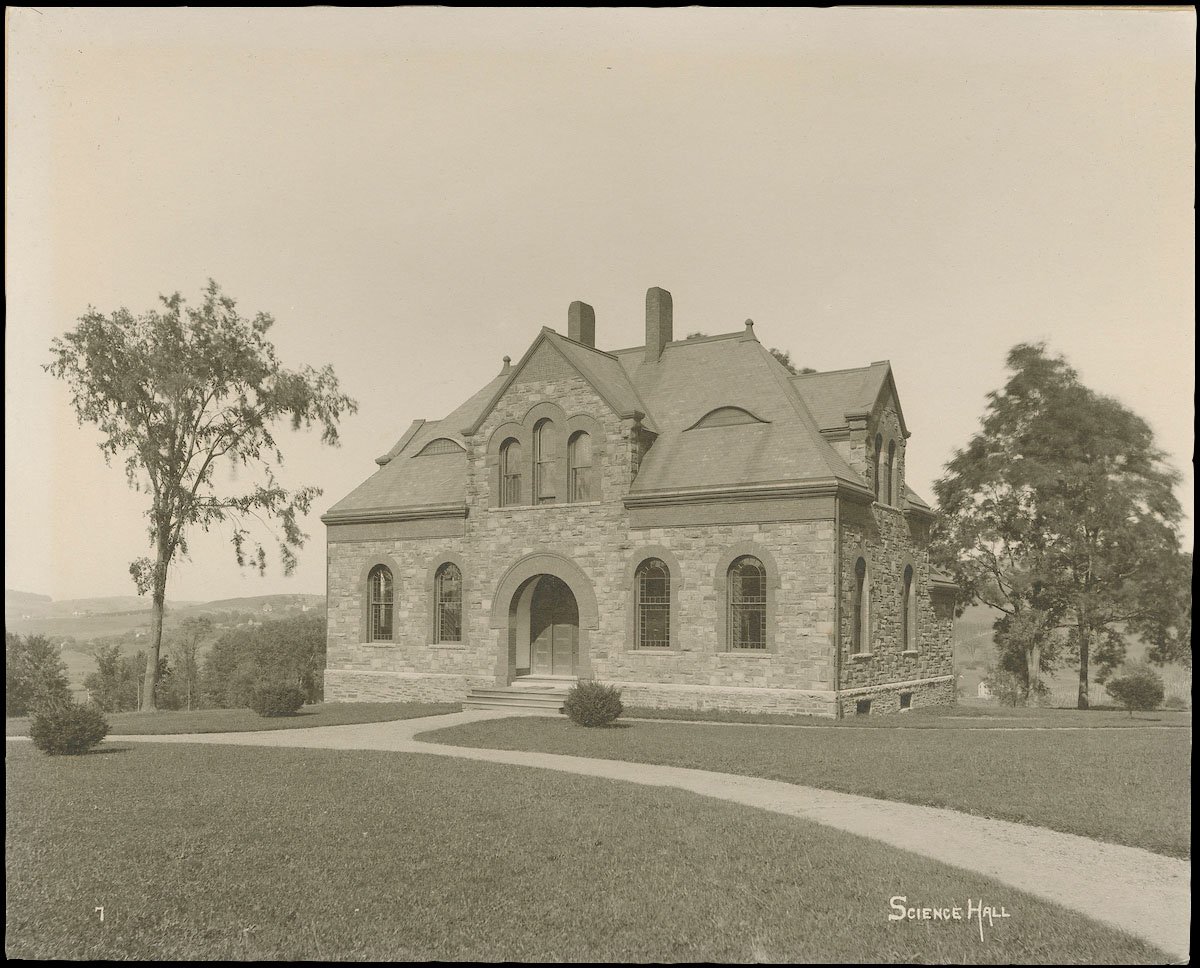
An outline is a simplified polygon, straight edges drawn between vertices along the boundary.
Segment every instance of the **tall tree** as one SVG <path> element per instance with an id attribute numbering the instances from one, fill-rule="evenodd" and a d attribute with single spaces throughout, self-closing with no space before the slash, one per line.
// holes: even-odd
<path id="1" fill-rule="evenodd" d="M 70 699 L 66 665 L 61 656 L 61 648 L 42 635 L 21 636 L 6 631 L 6 716 L 20 716 L 44 708 L 60 704 Z"/>
<path id="2" fill-rule="evenodd" d="M 1180 552 L 1178 527 L 1183 513 L 1172 491 L 1179 478 L 1156 446 L 1149 426 L 1117 401 L 1088 389 L 1062 357 L 1049 355 L 1043 345 L 1018 344 L 1006 360 L 1012 374 L 1003 389 L 991 393 L 980 431 L 955 456 L 935 488 L 943 514 L 933 545 L 942 565 L 952 569 L 966 599 L 999 608 L 1007 644 L 1025 649 L 1031 659 L 1060 632 L 1067 651 L 1078 659 L 1078 706 L 1087 709 L 1090 661 L 1106 672 L 1123 660 L 1127 633 L 1141 634 L 1159 661 L 1190 656 L 1190 557 Z"/>
<path id="3" fill-rule="evenodd" d="M 200 674 L 199 653 L 200 643 L 213 634 L 214 629 L 212 620 L 204 616 L 189 616 L 181 623 L 174 649 L 175 654 L 176 672 L 183 694 L 182 699 L 186 704 L 186 709 L 191 710 L 197 694 Z"/>
<path id="4" fill-rule="evenodd" d="M 136 491 L 149 493 L 148 528 L 154 556 L 138 558 L 129 569 L 140 594 L 152 594 L 152 627 L 142 708 L 155 710 L 168 570 L 178 554 L 186 557 L 188 529 L 229 521 L 237 564 L 251 563 L 265 572 L 267 557 L 263 544 L 251 538 L 247 520 L 276 521 L 281 529 L 274 534 L 285 573 L 291 574 L 305 537 L 298 523 L 321 491 L 308 485 L 288 491 L 276 479 L 274 469 L 284 461 L 271 428 L 284 419 L 295 429 L 320 424 L 322 443 L 337 446 L 339 418 L 357 410 L 354 400 L 342 393 L 331 366 L 290 370 L 283 368 L 267 335 L 275 320 L 265 312 L 244 320 L 233 301 L 210 279 L 199 307 L 186 307 L 180 293 L 160 297 L 161 306 L 137 317 L 122 307 L 107 317 L 90 307 L 74 329 L 51 343 L 52 360 L 44 369 L 67 383 L 79 422 L 97 425 L 105 459 L 122 458 L 127 479 Z M 256 480 L 238 493 L 227 493 L 217 486 L 215 472 L 223 464 L 250 468 Z"/>

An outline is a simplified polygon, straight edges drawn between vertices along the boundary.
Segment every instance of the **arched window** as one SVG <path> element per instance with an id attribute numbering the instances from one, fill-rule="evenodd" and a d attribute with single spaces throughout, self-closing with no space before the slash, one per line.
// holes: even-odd
<path id="1" fill-rule="evenodd" d="M 536 424 L 534 430 L 534 484 L 533 497 L 534 503 L 553 503 L 556 499 L 555 471 L 556 467 L 556 435 L 553 423 L 548 419 L 543 419 Z"/>
<path id="2" fill-rule="evenodd" d="M 731 564 L 728 574 L 728 623 L 729 649 L 766 649 L 766 605 L 767 585 L 765 568 L 760 560 L 751 556 L 744 556 L 737 559 Z"/>
<path id="3" fill-rule="evenodd" d="M 877 434 L 875 439 L 873 464 L 874 470 L 874 494 L 876 502 L 880 501 L 881 491 L 880 485 L 881 481 L 881 462 L 882 436 Z"/>
<path id="4" fill-rule="evenodd" d="M 436 609 L 436 642 L 460 642 L 462 638 L 462 577 L 459 568 L 451 561 L 438 568 L 435 581 Z"/>
<path id="5" fill-rule="evenodd" d="M 368 579 L 368 641 L 390 641 L 393 637 L 393 577 L 390 569 L 383 565 L 377 565 L 370 571 Z"/>
<path id="6" fill-rule="evenodd" d="M 661 559 L 651 558 L 643 562 L 636 571 L 636 640 L 638 648 L 670 648 L 670 574 L 667 566 Z"/>
<path id="7" fill-rule="evenodd" d="M 895 440 L 889 442 L 888 452 L 887 471 L 885 494 L 888 503 L 893 506 L 898 506 L 898 501 L 896 497 L 895 464 L 895 457 L 896 449 Z"/>
<path id="8" fill-rule="evenodd" d="M 506 507 L 521 504 L 521 445 L 516 439 L 510 438 L 501 445 L 500 452 L 500 505 Z"/>
<path id="9" fill-rule="evenodd" d="M 903 575 L 903 583 L 901 609 L 902 639 L 903 651 L 914 651 L 916 647 L 913 569 L 911 566 L 906 566 Z"/>
<path id="10" fill-rule="evenodd" d="M 859 557 L 855 565 L 855 581 L 851 617 L 852 624 L 851 651 L 855 654 L 860 654 L 868 651 L 866 640 L 869 634 L 869 586 L 867 582 L 867 572 L 865 559 Z"/>
<path id="11" fill-rule="evenodd" d="M 595 500 L 599 498 L 599 493 L 592 493 L 592 456 L 591 435 L 585 431 L 579 431 L 571 436 L 568 446 L 568 474 L 569 500 L 573 502 Z"/>

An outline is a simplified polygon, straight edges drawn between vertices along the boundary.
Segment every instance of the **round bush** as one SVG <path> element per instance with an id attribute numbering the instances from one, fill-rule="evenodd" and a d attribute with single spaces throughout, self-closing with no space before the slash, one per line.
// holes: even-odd
<path id="1" fill-rule="evenodd" d="M 306 698 L 305 691 L 295 685 L 259 684 L 251 690 L 248 703 L 250 708 L 262 717 L 275 717 L 293 715 L 303 706 Z"/>
<path id="2" fill-rule="evenodd" d="M 30 729 L 31 740 L 37 748 L 50 755 L 77 755 L 85 753 L 101 742 L 108 733 L 109 724 L 99 709 L 91 704 L 78 704 L 69 701 L 34 714 Z"/>
<path id="3" fill-rule="evenodd" d="M 1109 695 L 1128 710 L 1131 716 L 1134 710 L 1145 711 L 1156 709 L 1162 702 L 1164 697 L 1164 687 L 1161 677 L 1149 668 L 1131 667 L 1123 677 L 1109 681 L 1106 686 Z"/>
<path id="4" fill-rule="evenodd" d="M 620 700 L 620 689 L 592 681 L 581 681 L 570 689 L 564 701 L 563 709 L 572 721 L 585 727 L 605 726 L 616 720 L 624 708 Z"/>

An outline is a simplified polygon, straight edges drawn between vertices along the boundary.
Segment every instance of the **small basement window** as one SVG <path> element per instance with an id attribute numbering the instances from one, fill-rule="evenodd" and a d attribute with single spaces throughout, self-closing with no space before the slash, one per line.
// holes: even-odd
<path id="1" fill-rule="evenodd" d="M 856 715 L 867 715 L 870 713 L 871 703 L 871 699 L 861 699 L 856 702 Z"/>
<path id="2" fill-rule="evenodd" d="M 902 692 L 900 695 L 900 710 L 907 710 L 911 708 L 912 692 Z"/>

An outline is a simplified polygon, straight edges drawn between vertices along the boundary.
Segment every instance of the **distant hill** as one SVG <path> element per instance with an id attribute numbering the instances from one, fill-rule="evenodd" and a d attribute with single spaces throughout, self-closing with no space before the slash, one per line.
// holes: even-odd
<path id="1" fill-rule="evenodd" d="M 143 597 L 119 596 L 54 601 L 48 597 L 5 589 L 5 626 L 7 631 L 23 634 L 40 634 L 83 642 L 116 636 L 141 638 L 149 634 L 151 611 L 149 600 Z M 324 595 L 282 594 L 218 600 L 213 602 L 167 601 L 164 626 L 168 631 L 190 616 L 207 615 L 214 618 L 227 614 L 244 613 L 260 620 L 325 609 Z"/>

